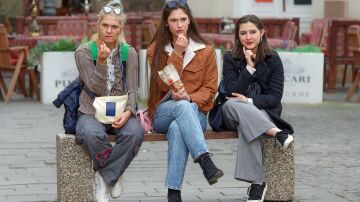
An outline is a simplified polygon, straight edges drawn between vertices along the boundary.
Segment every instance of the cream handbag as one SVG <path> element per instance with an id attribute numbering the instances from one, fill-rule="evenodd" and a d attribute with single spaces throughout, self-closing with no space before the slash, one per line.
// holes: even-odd
<path id="1" fill-rule="evenodd" d="M 112 124 L 115 120 L 115 118 L 119 116 L 122 112 L 123 114 L 128 99 L 128 95 L 124 95 L 120 96 L 107 96 L 95 97 L 95 99 L 93 103 L 93 106 L 95 110 L 95 118 L 100 122 L 106 124 Z"/>

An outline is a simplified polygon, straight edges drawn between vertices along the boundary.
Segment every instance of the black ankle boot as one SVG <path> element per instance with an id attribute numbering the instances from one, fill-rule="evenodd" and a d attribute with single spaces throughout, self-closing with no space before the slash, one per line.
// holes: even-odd
<path id="1" fill-rule="evenodd" d="M 211 185 L 216 183 L 218 179 L 224 175 L 223 171 L 217 168 L 214 164 L 209 154 L 210 153 L 203 153 L 199 158 L 199 163 L 202 169 L 203 169 L 203 173 L 209 184 Z"/>
<path id="2" fill-rule="evenodd" d="M 181 193 L 181 191 L 180 190 L 168 189 L 168 195 L 167 193 L 168 201 L 169 202 L 182 202 Z"/>

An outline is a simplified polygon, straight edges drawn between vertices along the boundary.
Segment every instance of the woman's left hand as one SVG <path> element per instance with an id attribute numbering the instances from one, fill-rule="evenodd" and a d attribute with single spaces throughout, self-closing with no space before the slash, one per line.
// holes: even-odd
<path id="1" fill-rule="evenodd" d="M 114 122 L 113 121 L 112 127 L 115 128 L 120 128 L 124 126 L 130 117 L 131 116 L 131 112 L 129 111 L 124 111 L 126 112 L 121 113 L 119 117 L 118 116 Z"/>
<path id="2" fill-rule="evenodd" d="M 177 101 L 180 100 L 185 100 L 190 101 L 190 97 L 185 90 L 180 92 L 174 93 L 176 92 L 172 91 L 172 99 Z"/>
<path id="3" fill-rule="evenodd" d="M 233 99 L 237 100 L 241 102 L 248 102 L 248 98 L 245 96 L 241 94 L 237 93 L 232 93 L 230 94 L 234 97 L 226 97 L 226 99 Z"/>

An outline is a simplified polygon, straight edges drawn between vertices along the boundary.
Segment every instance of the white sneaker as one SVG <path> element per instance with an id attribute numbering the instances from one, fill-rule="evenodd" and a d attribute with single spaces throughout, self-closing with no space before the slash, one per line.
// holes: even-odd
<path id="1" fill-rule="evenodd" d="M 109 200 L 109 192 L 105 183 L 102 177 L 97 170 L 94 175 L 95 195 L 95 200 L 98 202 L 108 202 Z"/>
<path id="2" fill-rule="evenodd" d="M 120 197 L 123 192 L 124 187 L 123 186 L 122 180 L 122 176 L 120 176 L 117 182 L 114 186 L 110 188 L 110 193 L 112 198 L 116 198 Z"/>

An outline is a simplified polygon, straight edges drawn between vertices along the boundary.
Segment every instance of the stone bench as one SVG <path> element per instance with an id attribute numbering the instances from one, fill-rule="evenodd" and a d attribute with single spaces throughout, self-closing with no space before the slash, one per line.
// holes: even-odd
<path id="1" fill-rule="evenodd" d="M 91 160 L 89 156 L 83 148 L 75 142 L 75 138 L 73 135 L 57 134 L 56 139 L 57 167 L 57 183 L 58 201 L 93 201 L 93 177 L 94 173 L 92 169 Z M 294 166 L 294 144 L 291 145 L 286 152 L 282 152 L 280 145 L 274 147 L 274 142 L 273 138 L 271 138 L 264 140 L 263 153 L 263 164 L 266 174 L 266 181 L 268 185 L 268 190 L 265 197 L 265 200 L 277 201 L 289 201 L 293 200 L 294 194 L 295 167 Z M 206 131 L 205 135 L 205 139 L 230 139 L 237 138 L 237 133 L 228 131 L 219 133 L 211 131 Z M 163 134 L 157 134 L 149 133 L 145 135 L 144 141 L 166 141 L 166 136 Z M 117 136 L 109 135 L 108 140 L 111 142 L 115 142 Z"/>

